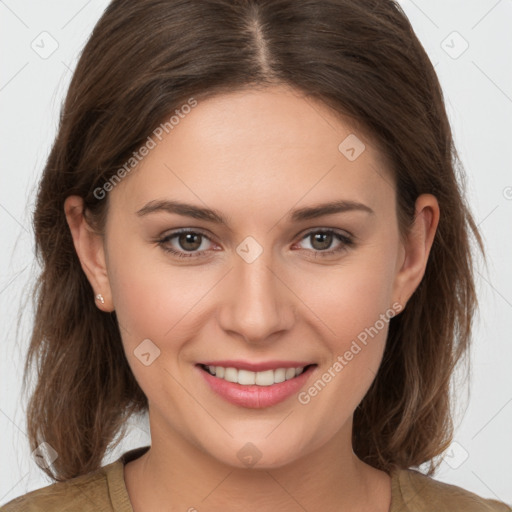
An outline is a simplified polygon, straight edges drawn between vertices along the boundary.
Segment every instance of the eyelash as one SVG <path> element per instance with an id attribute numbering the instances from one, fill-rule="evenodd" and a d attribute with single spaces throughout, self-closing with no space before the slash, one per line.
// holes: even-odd
<path id="1" fill-rule="evenodd" d="M 209 236 L 199 230 L 184 229 L 175 231 L 158 240 L 157 243 L 164 251 L 180 258 L 195 258 L 204 257 L 207 251 L 192 252 L 188 254 L 171 248 L 165 244 L 180 234 L 198 234 L 212 242 Z M 349 237 L 331 229 L 315 229 L 307 232 L 299 241 L 305 240 L 305 239 L 314 234 L 320 233 L 325 234 L 331 234 L 343 244 L 336 249 L 322 251 L 318 250 L 313 250 L 316 258 L 319 253 L 322 258 L 337 254 L 347 250 L 354 245 L 354 241 Z M 310 251 L 309 249 L 305 249 L 306 251 Z"/>

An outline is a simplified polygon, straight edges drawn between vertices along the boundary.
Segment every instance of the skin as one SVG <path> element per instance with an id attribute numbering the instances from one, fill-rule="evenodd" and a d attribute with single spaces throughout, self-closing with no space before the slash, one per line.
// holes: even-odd
<path id="1" fill-rule="evenodd" d="M 145 455 L 125 465 L 125 481 L 134 510 L 209 510 L 287 511 L 316 510 L 388 511 L 391 497 L 390 476 L 362 462 L 351 450 L 353 412 L 365 395 L 379 369 L 386 340 L 388 324 L 305 406 L 294 396 L 269 408 L 249 409 L 226 402 L 206 385 L 194 365 L 202 360 L 223 359 L 311 361 L 318 365 L 303 389 L 307 389 L 343 355 L 361 332 L 372 325 L 396 303 L 403 308 L 423 277 L 440 214 L 436 198 L 428 193 L 417 198 L 415 222 L 405 241 L 400 242 L 392 176 L 372 142 L 340 121 L 328 108 L 285 86 L 232 93 L 202 101 L 108 194 L 109 210 L 103 239 L 84 222 L 81 197 L 69 196 L 64 206 L 78 256 L 95 294 L 101 293 L 106 303 L 96 305 L 103 311 L 116 311 L 129 365 L 148 399 L 152 447 Z M 218 210 L 228 221 L 228 227 L 167 212 L 139 216 L 136 212 L 151 200 L 172 199 Z M 206 257 L 178 258 L 164 251 L 156 240 L 179 228 L 198 229 L 208 237 L 198 238 L 195 251 L 205 251 Z M 372 208 L 374 215 L 355 210 L 298 222 L 288 220 L 293 209 L 341 199 L 360 202 Z M 350 162 L 337 147 L 352 132 L 367 146 L 356 160 Z M 254 238 L 264 250 L 250 265 L 235 250 L 248 235 Z M 335 236 L 323 244 L 310 235 L 313 229 L 331 229 L 354 236 L 355 244 L 346 247 Z M 133 353 L 143 339 L 150 339 L 161 352 L 147 367 Z M 257 447 L 262 457 L 250 468 L 236 454 L 249 442 Z M 185 253 L 188 246 L 176 237 L 166 245 Z M 316 252 L 343 247 L 340 252 L 323 258 Z"/>

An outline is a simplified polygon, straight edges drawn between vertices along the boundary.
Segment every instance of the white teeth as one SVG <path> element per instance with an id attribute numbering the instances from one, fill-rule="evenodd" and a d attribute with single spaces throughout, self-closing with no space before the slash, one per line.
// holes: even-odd
<path id="1" fill-rule="evenodd" d="M 256 382 L 256 374 L 253 372 L 245 370 L 238 370 L 238 376 L 237 381 L 239 384 L 246 385 L 254 385 Z"/>
<path id="2" fill-rule="evenodd" d="M 256 372 L 255 375 L 255 384 L 256 384 L 260 386 L 267 386 L 271 385 L 275 383 L 274 378 L 274 371 L 272 370 L 265 370 L 267 371 Z"/>
<path id="3" fill-rule="evenodd" d="M 235 383 L 238 381 L 238 371 L 234 368 L 226 368 L 225 371 L 224 380 Z"/>
<path id="4" fill-rule="evenodd" d="M 294 377 L 295 375 L 296 369 L 294 368 L 287 368 L 285 371 L 285 379 L 287 380 Z"/>
<path id="5" fill-rule="evenodd" d="M 277 383 L 284 382 L 286 379 L 286 370 L 285 368 L 282 368 L 274 370 L 274 382 Z"/>
<path id="6" fill-rule="evenodd" d="M 273 370 L 269 370 L 256 372 L 230 367 L 226 368 L 219 366 L 212 366 L 210 365 L 206 367 L 210 374 L 223 379 L 229 382 L 237 383 L 243 385 L 251 385 L 268 386 L 289 380 L 299 375 L 304 371 L 304 367 L 290 368 L 280 368 Z"/>

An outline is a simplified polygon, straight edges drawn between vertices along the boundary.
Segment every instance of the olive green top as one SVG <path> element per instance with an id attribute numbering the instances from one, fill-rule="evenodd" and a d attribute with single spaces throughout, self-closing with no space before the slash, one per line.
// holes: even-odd
<path id="1" fill-rule="evenodd" d="M 126 452 L 114 462 L 104 466 L 95 471 L 64 482 L 58 482 L 30 492 L 11 501 L 0 508 L 0 512 L 133 512 L 124 480 L 124 464 L 140 456 L 148 450 L 150 446 L 144 446 Z M 482 498 L 459 487 L 437 481 L 414 470 L 400 470 L 391 473 L 392 497 L 390 512 L 512 512 L 512 508 L 501 502 L 495 500 Z"/>

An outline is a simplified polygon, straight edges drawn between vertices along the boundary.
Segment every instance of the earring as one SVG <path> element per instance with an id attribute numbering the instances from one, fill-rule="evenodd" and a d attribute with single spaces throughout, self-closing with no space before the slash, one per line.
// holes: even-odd
<path id="1" fill-rule="evenodd" d="M 101 302 L 101 304 L 104 304 L 105 302 L 103 296 L 101 294 L 97 294 L 95 298 Z"/>

